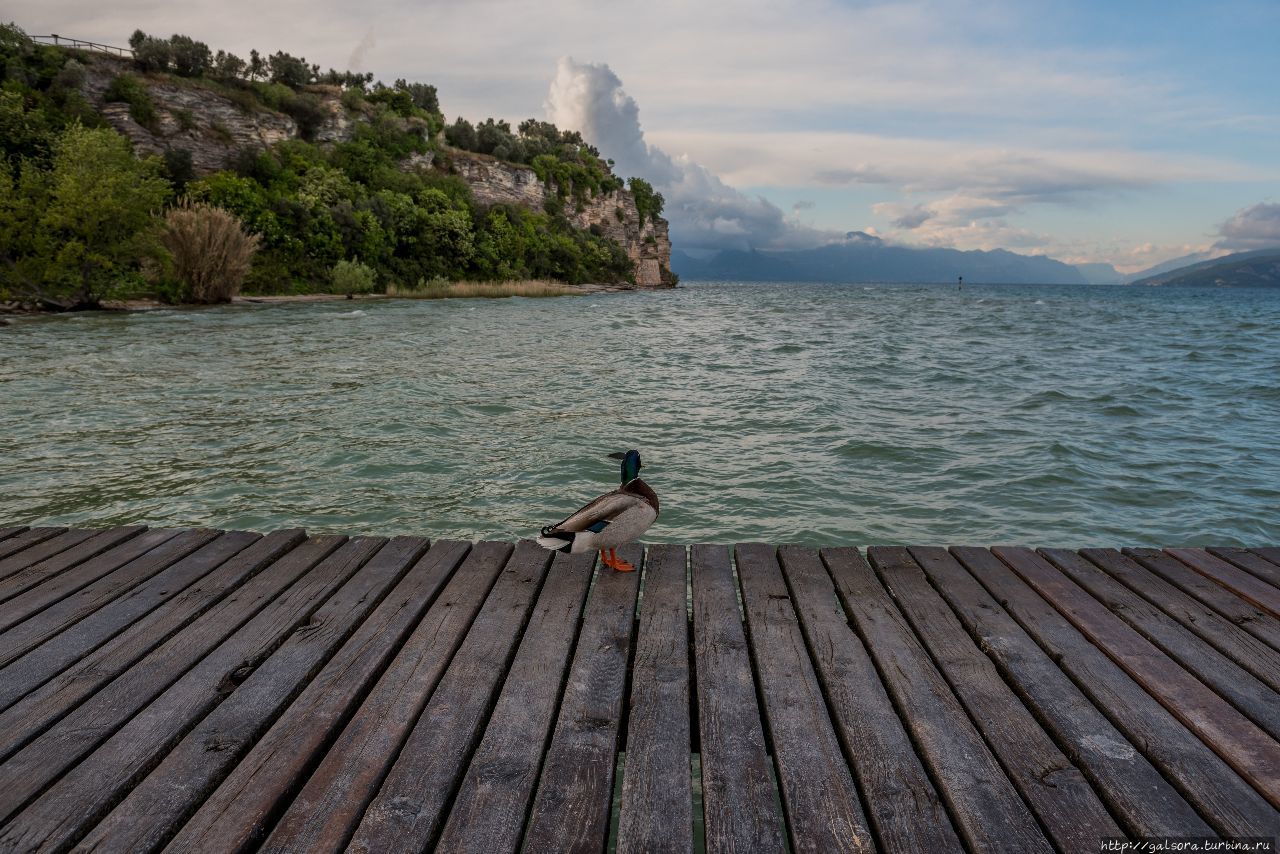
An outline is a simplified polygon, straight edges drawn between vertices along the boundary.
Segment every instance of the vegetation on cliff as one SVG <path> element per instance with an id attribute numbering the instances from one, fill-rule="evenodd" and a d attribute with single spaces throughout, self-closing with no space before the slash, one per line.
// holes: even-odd
<path id="1" fill-rule="evenodd" d="M 113 76 L 102 100 L 127 105 L 129 116 L 142 128 L 160 121 L 147 86 L 158 80 L 208 88 L 247 110 L 266 108 L 293 117 L 300 136 L 264 149 L 244 148 L 229 169 L 197 177 L 188 151 L 173 147 L 159 156 L 138 156 L 85 97 L 85 72 L 93 57 L 34 43 L 16 26 L 0 29 L 0 298 L 67 308 L 151 293 L 177 301 L 201 301 L 223 290 L 185 281 L 178 271 L 192 269 L 192 259 L 177 259 L 168 218 L 173 209 L 222 211 L 251 235 L 257 251 L 243 284 L 247 292 L 300 293 L 351 290 L 355 270 L 364 290 L 415 289 L 433 281 L 543 279 L 572 283 L 633 281 L 635 266 L 619 243 L 589 229 L 573 228 L 564 206 L 624 185 L 580 134 L 530 119 L 513 132 L 507 123 L 491 119 L 477 126 L 460 119 L 447 127 L 433 86 L 399 80 L 387 87 L 370 76 L 320 68 L 282 52 L 242 59 L 182 35 L 162 39 L 135 32 L 133 67 Z M 483 153 L 532 168 L 559 196 L 541 212 L 514 205 L 477 206 L 466 183 L 442 170 L 407 167 L 414 162 L 447 163 L 453 148 Z M 329 116 L 322 86 L 341 86 L 341 105 L 355 120 L 345 141 L 316 142 L 315 132 Z M 661 196 L 632 180 L 642 217 L 661 213 Z M 194 124 L 194 118 L 177 110 L 168 121 Z"/>

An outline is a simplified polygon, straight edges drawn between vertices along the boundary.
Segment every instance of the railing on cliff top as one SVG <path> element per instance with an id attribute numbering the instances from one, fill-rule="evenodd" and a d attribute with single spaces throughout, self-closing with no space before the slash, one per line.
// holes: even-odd
<path id="1" fill-rule="evenodd" d="M 80 40 L 54 34 L 46 36 L 29 36 L 30 39 L 36 43 L 83 50 L 87 50 L 121 56 L 133 57 L 134 53 L 132 49 L 118 47 Z"/>

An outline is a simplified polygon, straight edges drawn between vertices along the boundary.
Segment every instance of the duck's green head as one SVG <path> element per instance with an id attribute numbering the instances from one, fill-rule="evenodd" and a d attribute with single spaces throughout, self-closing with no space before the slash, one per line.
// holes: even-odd
<path id="1" fill-rule="evenodd" d="M 619 452 L 608 455 L 613 459 L 617 459 L 622 461 L 621 468 L 621 483 L 624 485 L 637 478 L 641 467 L 641 458 L 638 450 L 631 449 L 625 452 Z"/>

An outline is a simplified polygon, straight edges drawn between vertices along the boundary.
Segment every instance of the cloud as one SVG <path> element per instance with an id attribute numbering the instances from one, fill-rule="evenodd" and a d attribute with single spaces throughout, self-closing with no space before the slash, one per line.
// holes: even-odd
<path id="1" fill-rule="evenodd" d="M 919 227 L 929 220 L 935 218 L 937 214 L 932 210 L 923 205 L 917 204 L 910 209 L 895 216 L 891 221 L 892 225 L 896 228 L 911 230 Z"/>
<path id="2" fill-rule="evenodd" d="M 803 210 L 810 210 L 816 208 L 816 203 L 810 200 L 797 200 L 792 206 L 793 213 Z"/>
<path id="3" fill-rule="evenodd" d="M 1280 247 L 1280 203 L 1267 203 L 1263 202 L 1240 210 L 1220 225 L 1218 231 L 1221 237 L 1215 244 L 1215 248 L 1227 250 L 1239 251 Z"/>
<path id="4" fill-rule="evenodd" d="M 644 177 L 666 197 L 665 215 L 671 223 L 673 239 L 684 249 L 699 250 L 730 248 L 796 248 L 816 245 L 834 237 L 829 233 L 810 228 L 789 219 L 779 207 L 760 196 L 749 196 L 729 186 L 709 170 L 685 156 L 674 157 L 647 142 L 640 123 L 638 103 L 624 91 L 620 78 L 605 64 L 578 63 L 566 56 L 560 59 L 544 105 L 550 121 L 563 128 L 580 131 L 606 157 L 614 160 L 617 175 Z"/>

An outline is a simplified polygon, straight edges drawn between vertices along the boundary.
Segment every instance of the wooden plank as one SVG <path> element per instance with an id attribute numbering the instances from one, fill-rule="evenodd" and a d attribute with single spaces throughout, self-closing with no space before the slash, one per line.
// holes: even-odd
<path id="1" fill-rule="evenodd" d="M 163 697 L 181 676 L 189 685 L 203 677 L 211 677 L 216 684 L 270 649 L 277 622 L 295 619 L 309 596 L 318 595 L 333 581 L 331 572 L 308 572 L 346 540 L 341 536 L 311 538 L 155 649 L 107 684 L 0 765 L 0 823 L 10 816 L 155 699 Z M 20 742 L 26 733 L 0 730 L 6 746 Z M 239 679 L 226 678 L 228 690 Z"/>
<path id="2" fill-rule="evenodd" d="M 1260 547 L 1251 549 L 1252 552 L 1276 565 L 1280 566 L 1280 547 Z"/>
<path id="3" fill-rule="evenodd" d="M 1161 578 L 1202 602 L 1250 634 L 1280 651 L 1280 620 L 1195 571 L 1185 564 L 1162 551 L 1154 549 L 1126 549 L 1124 553 Z"/>
<path id="4" fill-rule="evenodd" d="M 429 598 L 447 580 L 449 567 L 436 566 L 431 589 L 421 590 L 416 577 L 405 579 L 410 569 L 429 546 L 424 538 L 398 536 L 385 544 L 237 688 L 179 741 L 147 776 L 78 843 L 83 850 L 125 852 L 155 851 L 172 837 L 186 817 L 198 808 L 291 701 L 305 689 L 313 695 L 332 687 L 330 678 L 311 682 L 312 675 L 329 663 L 340 673 L 369 648 L 385 651 L 391 638 L 380 637 L 390 617 L 404 612 L 406 590 Z M 129 741 L 131 723 L 114 741 Z M 359 672 L 357 678 L 373 679 L 373 674 Z M 132 756 L 119 756 L 120 761 L 132 761 Z"/>
<path id="5" fill-rule="evenodd" d="M 271 533 L 157 609 L 128 624 L 126 628 L 88 654 L 66 664 L 61 650 L 48 644 L 8 668 L 41 686 L 29 692 L 0 715 L 0 759 L 9 756 L 84 700 L 171 638 L 173 634 L 207 612 L 217 612 L 205 625 L 210 629 L 224 627 L 227 633 L 309 565 L 287 560 L 255 580 L 255 575 L 306 539 L 300 528 Z M 216 642 L 211 636 L 203 647 L 199 630 L 180 645 L 173 645 L 150 664 L 156 674 L 167 672 L 172 680 Z M 312 547 L 313 563 L 324 555 Z M 44 681 L 41 671 L 56 674 Z"/>
<path id="6" fill-rule="evenodd" d="M 89 586 L 99 587 L 96 592 L 105 604 L 113 588 L 111 584 L 99 586 L 94 584 L 156 547 L 172 539 L 179 531 L 172 529 L 154 529 L 143 531 L 108 550 L 62 571 L 12 597 L 0 607 L 0 632 L 4 632 L 27 619 Z M 214 536 L 217 532 L 205 532 L 205 536 Z"/>
<path id="7" fill-rule="evenodd" d="M 941 599 L 905 548 L 870 548 L 869 557 L 880 578 L 912 626 L 1023 797 L 1060 851 L 1098 851 L 1104 838 L 1125 835 L 1074 763 L 1061 751 L 974 642 L 949 607 Z"/>
<path id="8" fill-rule="evenodd" d="M 1031 813 L 968 718 L 964 710 L 862 556 L 852 547 L 821 550 L 821 555 L 835 582 L 836 591 L 878 666 L 881 677 L 907 725 L 948 806 L 958 831 L 971 849 L 989 851 L 1053 851 Z"/>
<path id="9" fill-rule="evenodd" d="M 63 527 L 35 527 L 0 544 L 0 579 L 6 578 L 13 573 L 49 557 L 54 554 L 88 538 L 94 532 L 78 531 L 71 531 Z M 50 543 L 56 538 L 62 538 L 56 543 Z"/>
<path id="10" fill-rule="evenodd" d="M 530 851 L 601 852 L 607 847 L 621 715 L 623 708 L 640 571 L 622 573 L 602 567 L 592 588 L 550 747 L 536 792 L 524 845 Z M 631 545 L 618 549 L 621 557 L 639 567 L 642 559 L 640 546 Z"/>
<path id="11" fill-rule="evenodd" d="M 1256 577 L 1268 583 L 1275 588 L 1280 589 L 1280 566 L 1255 552 L 1240 548 L 1220 548 L 1214 547 L 1206 550 L 1211 554 L 1238 567 L 1247 571 Z"/>
<path id="12" fill-rule="evenodd" d="M 69 580 L 79 569 L 61 575 L 47 583 L 12 600 L 4 606 L 5 617 L 0 620 L 0 667 L 8 664 L 20 655 L 79 622 L 166 567 L 214 539 L 220 532 L 208 529 L 181 531 L 174 529 L 156 529 L 142 533 L 94 560 L 104 568 L 117 563 L 117 568 L 72 594 L 45 606 L 44 601 L 50 598 L 53 587 Z M 31 614 L 19 619 L 24 610 Z"/>
<path id="13" fill-rule="evenodd" d="M 1249 573 L 1200 549 L 1182 548 L 1173 548 L 1164 550 L 1202 575 L 1232 591 L 1254 605 L 1276 617 L 1280 617 L 1280 590 Z"/>
<path id="14" fill-rule="evenodd" d="M 1169 836 L 1210 835 L 1213 831 L 1167 781 L 1081 691 L 1046 652 L 946 549 L 914 547 L 908 549 L 941 597 L 946 600 L 971 635 L 1059 743 L 1066 746 L 1070 758 L 1081 768 L 1131 836 Z M 1019 590 L 1006 591 L 1018 603 Z M 1023 585 L 1023 593 L 1034 597 Z M 988 552 L 985 559 L 996 561 Z"/>
<path id="15" fill-rule="evenodd" d="M 261 841 L 272 821 L 305 780 L 392 658 L 470 550 L 469 542 L 438 540 L 350 639 L 203 803 L 168 845 L 170 850 L 209 852 L 251 850 Z"/>
<path id="16" fill-rule="evenodd" d="M 735 559 L 741 588 L 750 645 L 763 700 L 764 722 L 769 731 L 793 852 L 866 851 L 874 848 L 860 799 L 827 712 L 825 699 L 810 660 L 804 638 L 773 548 L 764 544 L 741 544 L 735 547 Z"/>
<path id="17" fill-rule="evenodd" d="M 28 530 L 28 526 L 18 525 L 20 526 L 11 526 L 0 528 L 0 541 L 4 540 L 25 532 Z"/>
<path id="18" fill-rule="evenodd" d="M 1280 691 L 1280 651 L 1263 642 L 1203 603 L 1116 550 L 1106 549 L 1086 549 L 1079 553 L 1123 584 L 1166 612 L 1180 624 L 1216 648 L 1274 690 Z M 1163 560 L 1176 563 L 1173 559 L 1162 555 Z"/>
<path id="19" fill-rule="evenodd" d="M 21 552 L 0 564 L 0 603 L 5 603 L 22 593 L 146 530 L 145 526 L 127 526 L 98 531 L 71 530 L 34 548 Z M 6 572 L 2 568 L 11 561 L 25 560 L 25 556 L 31 553 L 33 557 L 48 552 L 46 557 Z"/>
<path id="20" fill-rule="evenodd" d="M 1276 824 L 1276 811 L 1261 795 L 1107 656 L 1067 621 L 1011 569 L 987 549 L 959 547 L 951 551 L 1090 698 L 1106 713 L 1131 744 L 1140 749 L 1219 833 L 1235 836 L 1259 835 Z"/>
<path id="21" fill-rule="evenodd" d="M 370 692 L 266 840 L 262 850 L 278 852 L 335 852 L 344 850 L 368 804 L 375 794 L 481 607 L 497 612 L 508 606 L 522 577 L 513 566 L 497 596 L 490 592 L 513 551 L 506 543 L 480 542 L 471 552 Z"/>
<path id="22" fill-rule="evenodd" d="M 41 848 L 61 850 L 79 840 L 137 779 L 147 774 L 186 732 L 255 671 L 291 632 L 304 625 L 331 595 L 386 542 L 379 538 L 353 538 L 326 558 L 133 717 L 9 821 L 0 833 L 0 845 L 26 850 Z"/>
<path id="23" fill-rule="evenodd" d="M 26 648 L 29 641 L 18 642 L 13 634 L 26 629 L 27 624 L 17 627 L 5 639 L 3 660 L 7 662 L 0 670 L 0 709 L 7 708 L 20 698 L 82 659 L 93 650 L 146 616 L 158 605 L 177 595 L 191 583 L 260 539 L 260 535 L 246 532 L 229 532 L 176 562 L 119 598 L 32 648 Z M 48 612 L 37 617 L 44 619 Z"/>
<path id="24" fill-rule="evenodd" d="M 428 850 L 440 826 L 451 795 L 483 727 L 553 555 L 530 541 L 522 541 L 436 688 L 351 839 L 348 850 L 359 852 L 380 852 L 396 849 Z M 563 564 L 564 555 L 556 554 L 557 563 Z"/>
<path id="25" fill-rule="evenodd" d="M 651 545 L 646 556 L 628 717 L 627 758 L 622 784 L 617 851 L 621 854 L 692 854 L 693 847 L 688 622 L 686 607 L 687 553 L 683 546 Z"/>
<path id="26" fill-rule="evenodd" d="M 452 805 L 435 850 L 451 852 L 514 852 L 518 849 L 546 745 L 555 720 L 556 709 L 592 573 L 594 555 L 580 555 L 552 566 L 483 736 Z"/>
<path id="27" fill-rule="evenodd" d="M 1029 549 L 998 547 L 991 549 L 1069 621 L 1183 723 L 1216 751 L 1224 760 L 1275 806 L 1280 806 L 1280 744 L 1179 665 L 1041 557 Z"/>
<path id="28" fill-rule="evenodd" d="M 926 772 L 864 646 L 838 603 L 832 582 L 815 550 L 784 545 L 779 550 L 779 557 L 818 677 L 824 688 L 833 722 L 864 795 L 864 804 L 880 847 L 888 852 L 917 852 L 925 854 L 962 848 L 931 779 Z"/>
<path id="29" fill-rule="evenodd" d="M 693 616 L 693 633 L 706 852 L 721 852 L 783 851 L 785 846 L 784 823 L 776 802 L 771 763 L 767 750 L 727 547 L 694 544 L 690 552 Z"/>
<path id="30" fill-rule="evenodd" d="M 1226 656 L 1180 625 L 1172 618 L 1109 576 L 1091 562 L 1070 550 L 1042 549 L 1041 554 L 1113 613 L 1231 703 L 1273 738 L 1280 738 L 1280 696 Z"/>

